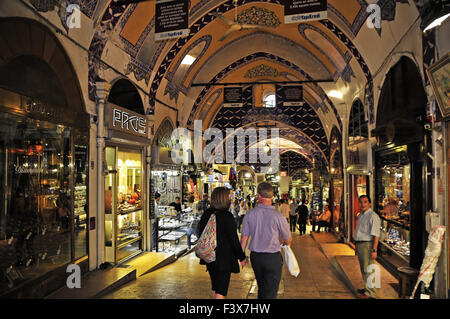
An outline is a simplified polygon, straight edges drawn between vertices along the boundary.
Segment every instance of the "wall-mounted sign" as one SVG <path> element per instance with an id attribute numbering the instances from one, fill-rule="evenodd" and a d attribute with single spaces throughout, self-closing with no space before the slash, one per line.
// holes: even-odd
<path id="1" fill-rule="evenodd" d="M 109 129 L 127 133 L 139 136 L 147 137 L 147 119 L 142 115 L 129 110 L 110 103 L 107 103 L 105 109 L 105 126 Z"/>
<path id="2" fill-rule="evenodd" d="M 189 36 L 190 31 L 188 25 L 188 18 L 189 0 L 159 0 L 156 2 L 155 25 L 155 40 L 157 41 Z"/>
<path id="3" fill-rule="evenodd" d="M 224 98 L 223 107 L 242 107 L 243 105 L 243 96 L 242 87 L 225 87 L 224 90 Z"/>
<path id="4" fill-rule="evenodd" d="M 327 0 L 284 0 L 284 7 L 285 23 L 295 23 L 326 19 L 327 19 Z"/>
<path id="5" fill-rule="evenodd" d="M 302 86 L 282 86 L 277 89 L 277 93 L 280 97 L 283 103 L 283 106 L 301 106 L 303 103 L 303 90 Z"/>

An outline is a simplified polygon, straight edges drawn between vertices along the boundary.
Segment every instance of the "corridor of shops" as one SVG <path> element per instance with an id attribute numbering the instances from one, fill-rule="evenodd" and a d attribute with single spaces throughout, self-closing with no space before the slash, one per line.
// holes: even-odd
<path id="1" fill-rule="evenodd" d="M 259 206 L 257 186 L 264 182 L 273 188 L 272 206 L 286 218 L 292 232 L 292 248 L 301 268 L 300 276 L 293 277 L 284 264 L 279 299 L 355 299 L 364 287 L 359 258 L 355 253 L 364 242 L 373 244 L 366 256 L 381 269 L 381 299 L 413 298 L 447 299 L 449 292 L 450 114 L 449 96 L 450 58 L 450 0 L 91 0 L 0 0 L 0 298 L 104 298 L 108 299 L 211 298 L 209 278 L 194 251 L 201 235 L 198 231 L 201 217 L 210 208 L 213 190 L 224 187 L 231 200 L 229 211 L 236 223 L 238 236 L 249 211 Z M 257 287 L 251 264 L 232 276 L 229 298 L 257 298 Z M 297 206 L 306 213 L 306 234 L 299 234 Z M 73 290 L 67 282 L 72 270 L 85 286 Z M 367 235 L 366 216 L 375 228 Z"/>
<path id="2" fill-rule="evenodd" d="M 291 276 L 285 266 L 277 297 L 283 299 L 356 299 L 355 295 L 347 285 L 341 280 L 326 256 L 320 249 L 320 244 L 314 240 L 310 234 L 312 227 L 308 226 L 306 235 L 299 236 L 298 232 L 292 234 L 293 238 L 292 248 L 298 259 L 301 273 L 297 278 Z M 140 277 L 135 281 L 129 283 L 102 297 L 106 299 L 207 299 L 211 297 L 211 283 L 205 266 L 199 264 L 199 260 L 193 252 L 182 257 L 174 263 Z M 257 299 L 257 287 L 254 274 L 250 266 L 246 266 L 239 274 L 232 274 L 227 299 Z"/>

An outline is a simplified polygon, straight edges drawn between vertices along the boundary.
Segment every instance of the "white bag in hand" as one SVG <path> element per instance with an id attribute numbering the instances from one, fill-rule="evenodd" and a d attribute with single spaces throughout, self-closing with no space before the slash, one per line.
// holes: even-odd
<path id="1" fill-rule="evenodd" d="M 280 245 L 283 250 L 285 258 L 285 261 L 290 274 L 295 277 L 297 277 L 298 276 L 300 272 L 300 268 L 298 264 L 297 260 L 290 246 L 284 245 Z"/>

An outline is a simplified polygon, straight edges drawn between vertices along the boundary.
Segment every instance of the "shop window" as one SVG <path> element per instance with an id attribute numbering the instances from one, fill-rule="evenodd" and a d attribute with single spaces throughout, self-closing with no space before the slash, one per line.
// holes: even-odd
<path id="1" fill-rule="evenodd" d="M 0 113 L 0 120 L 0 194 L 1 201 L 0 230 L 0 291 L 7 291 L 25 281 L 36 278 L 50 271 L 67 264 L 76 258 L 87 255 L 86 205 L 87 183 L 87 148 L 73 146 L 75 129 L 65 126 L 18 116 L 7 113 Z"/>
<path id="2" fill-rule="evenodd" d="M 410 164 L 406 152 L 381 156 L 376 157 L 378 161 L 377 168 L 377 193 L 379 194 L 377 200 L 378 211 L 382 219 L 382 232 L 381 236 L 382 250 L 383 256 L 396 266 L 402 265 L 402 261 L 409 265 L 410 247 L 410 217 L 411 213 L 410 204 Z"/>

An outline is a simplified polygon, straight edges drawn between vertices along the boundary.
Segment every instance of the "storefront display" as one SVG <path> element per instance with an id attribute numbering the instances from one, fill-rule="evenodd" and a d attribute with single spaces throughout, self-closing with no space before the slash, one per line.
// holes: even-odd
<path id="1" fill-rule="evenodd" d="M 143 243 L 142 241 L 143 237 L 142 223 L 143 219 L 143 199 L 141 186 L 143 182 L 142 165 L 142 151 L 116 146 L 107 146 L 105 150 L 105 157 L 108 167 L 108 175 L 105 176 L 105 240 L 107 261 L 116 263 L 141 251 Z"/>
<path id="2" fill-rule="evenodd" d="M 73 261 L 87 255 L 87 199 L 88 181 L 87 177 L 88 139 L 82 131 L 69 125 L 52 123 L 50 118 L 46 121 L 6 108 L 0 111 L 0 193 L 1 202 L 0 207 L 0 289 L 1 294 L 29 280 L 34 279 Z M 0 94 L 4 97 L 9 96 L 13 101 L 17 97 L 27 99 L 4 89 Z"/>
<path id="3" fill-rule="evenodd" d="M 409 264 L 410 246 L 410 167 L 408 158 L 406 152 L 384 157 L 384 166 L 377 168 L 378 210 L 382 220 L 381 249 L 383 255 L 396 265 L 402 265 L 396 260 L 398 259 Z"/>
<path id="4" fill-rule="evenodd" d="M 200 217 L 194 212 L 192 208 L 184 208 L 181 213 L 177 213 L 172 206 L 159 206 L 159 211 L 156 217 L 157 223 L 157 228 L 156 230 L 158 234 L 156 246 L 156 252 L 174 253 L 177 254 L 193 246 L 198 239 L 196 230 Z"/>
<path id="5" fill-rule="evenodd" d="M 181 180 L 180 168 L 174 167 L 167 167 L 159 166 L 157 167 L 153 167 L 151 173 L 151 180 L 153 184 L 154 193 L 159 193 L 161 196 L 160 205 L 166 206 L 175 201 L 176 197 L 181 197 L 181 189 L 182 185 Z"/>

